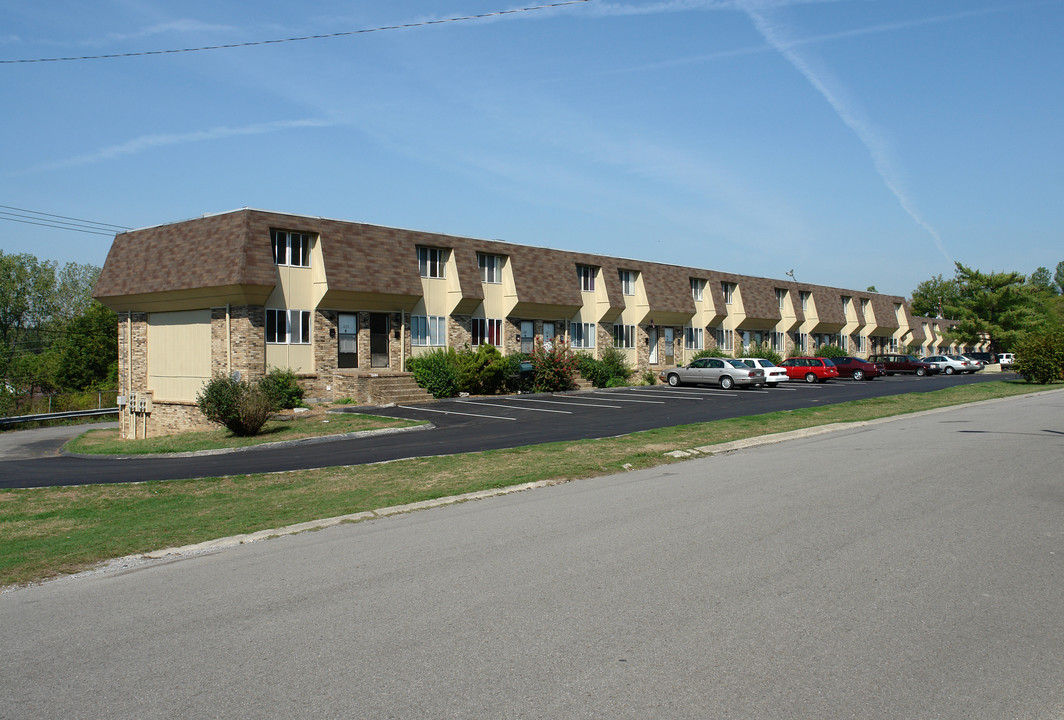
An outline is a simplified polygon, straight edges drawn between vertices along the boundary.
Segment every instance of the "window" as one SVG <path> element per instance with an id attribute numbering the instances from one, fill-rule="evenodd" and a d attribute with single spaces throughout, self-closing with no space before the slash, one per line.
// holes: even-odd
<path id="1" fill-rule="evenodd" d="M 570 324 L 571 346 L 575 348 L 582 348 L 586 349 L 595 347 L 595 325 L 592 323 L 583 323 L 575 322 Z"/>
<path id="2" fill-rule="evenodd" d="M 626 270 L 618 270 L 622 290 L 622 294 L 630 296 L 635 294 L 635 282 L 636 274 L 634 271 Z"/>
<path id="3" fill-rule="evenodd" d="M 783 332 L 773 331 L 771 337 L 771 349 L 777 352 L 783 352 L 785 349 L 785 342 L 784 338 L 785 336 Z"/>
<path id="4" fill-rule="evenodd" d="M 582 291 L 587 292 L 593 292 L 595 289 L 595 279 L 596 269 L 590 266 L 578 265 L 577 267 L 577 271 L 580 281 Z"/>
<path id="5" fill-rule="evenodd" d="M 735 288 L 735 284 L 728 282 L 722 282 L 722 292 L 725 304 L 732 304 L 733 297 L 733 293 Z"/>
<path id="6" fill-rule="evenodd" d="M 473 318 L 471 322 L 472 340 L 472 346 L 478 346 L 484 344 L 490 344 L 496 347 L 501 347 L 501 338 L 502 320 L 496 319 Z"/>
<path id="7" fill-rule="evenodd" d="M 811 294 L 807 291 L 799 291 L 801 310 L 805 313 L 808 309 L 808 301 Z"/>
<path id="8" fill-rule="evenodd" d="M 786 289 L 776 288 L 775 291 L 778 307 L 784 310 L 787 293 Z"/>
<path id="9" fill-rule="evenodd" d="M 271 230 L 271 243 L 275 264 L 299 267 L 309 267 L 310 251 L 312 236 L 304 233 L 275 230 Z"/>
<path id="10" fill-rule="evenodd" d="M 733 350 L 734 334 L 732 330 L 720 328 L 715 329 L 715 337 L 717 345 L 721 350 L 729 351 Z"/>
<path id="11" fill-rule="evenodd" d="M 613 328 L 614 338 L 614 347 L 630 349 L 635 347 L 635 325 L 614 324 Z"/>
<path id="12" fill-rule="evenodd" d="M 418 246 L 417 253 L 421 277 L 430 278 L 444 278 L 444 271 L 446 260 L 446 251 L 439 248 Z"/>
<path id="13" fill-rule="evenodd" d="M 442 316 L 411 316 L 411 325 L 412 345 L 417 346 L 445 346 L 446 328 L 446 319 Z"/>
<path id="14" fill-rule="evenodd" d="M 703 328 L 699 327 L 685 326 L 684 330 L 685 344 L 685 349 L 690 350 L 701 350 L 704 346 L 704 333 Z"/>
<path id="15" fill-rule="evenodd" d="M 795 348 L 800 352 L 807 352 L 808 337 L 806 333 L 799 332 L 795 332 L 793 337 Z"/>
<path id="16" fill-rule="evenodd" d="M 865 318 L 866 324 L 868 321 L 869 299 L 861 299 L 861 310 L 862 314 Z"/>
<path id="17" fill-rule="evenodd" d="M 865 353 L 866 349 L 865 336 L 858 334 L 854 334 L 851 338 L 855 353 Z"/>
<path id="18" fill-rule="evenodd" d="M 502 271 L 503 257 L 497 255 L 478 253 L 478 264 L 480 269 L 481 279 L 483 283 L 502 283 Z"/>
<path id="19" fill-rule="evenodd" d="M 310 344 L 310 311 L 300 310 L 266 309 L 266 342 L 280 344 Z"/>
<path id="20" fill-rule="evenodd" d="M 701 302 L 703 299 L 703 293 L 706 282 L 704 279 L 690 278 L 690 282 L 693 300 Z"/>
<path id="21" fill-rule="evenodd" d="M 851 298 L 847 296 L 842 296 L 841 300 L 842 304 L 842 308 L 844 315 L 848 313 L 850 306 Z"/>

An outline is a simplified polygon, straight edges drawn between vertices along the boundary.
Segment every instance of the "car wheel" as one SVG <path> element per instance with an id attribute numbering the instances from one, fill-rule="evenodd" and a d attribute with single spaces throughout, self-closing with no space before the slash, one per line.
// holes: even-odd
<path id="1" fill-rule="evenodd" d="M 774 388 L 778 387 L 778 383 L 766 383 L 766 387 L 770 388 Z"/>
<path id="2" fill-rule="evenodd" d="M 922 377 L 926 376 L 927 372 L 926 369 L 922 368 L 918 368 L 915 373 L 918 377 Z"/>
<path id="3" fill-rule="evenodd" d="M 720 377 L 719 383 L 721 388 L 726 390 L 731 389 L 734 385 L 733 379 L 729 376 L 724 376 Z"/>
<path id="4" fill-rule="evenodd" d="M 805 375 L 805 381 L 811 384 L 817 382 L 817 378 L 815 374 L 810 372 Z"/>
<path id="5" fill-rule="evenodd" d="M 852 379 L 856 381 L 860 381 L 864 379 L 864 372 L 859 369 L 858 370 L 854 370 L 852 375 Z"/>
<path id="6" fill-rule="evenodd" d="M 674 374 L 668 374 L 668 384 L 673 387 L 676 387 L 680 385 L 680 380 L 678 375 Z"/>
<path id="7" fill-rule="evenodd" d="M 950 375 L 954 374 L 955 370 L 952 366 L 947 366 L 944 371 L 946 375 Z"/>

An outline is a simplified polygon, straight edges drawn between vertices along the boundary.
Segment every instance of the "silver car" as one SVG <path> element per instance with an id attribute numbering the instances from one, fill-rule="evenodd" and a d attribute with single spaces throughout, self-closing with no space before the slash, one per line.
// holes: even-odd
<path id="1" fill-rule="evenodd" d="M 729 389 L 736 385 L 749 386 L 765 383 L 765 370 L 751 368 L 739 360 L 728 358 L 705 357 L 697 359 L 686 366 L 672 368 L 661 373 L 661 378 L 673 387 L 683 384 L 718 384 L 723 389 Z"/>
<path id="2" fill-rule="evenodd" d="M 975 371 L 968 361 L 957 356 L 953 355 L 938 355 L 929 357 L 923 359 L 923 361 L 935 365 L 941 373 L 948 375 L 959 373 L 974 373 Z"/>

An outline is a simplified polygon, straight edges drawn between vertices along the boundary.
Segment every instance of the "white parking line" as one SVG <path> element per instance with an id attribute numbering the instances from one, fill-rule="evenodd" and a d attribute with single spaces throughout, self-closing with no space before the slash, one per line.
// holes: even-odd
<path id="1" fill-rule="evenodd" d="M 617 409 L 621 409 L 621 406 L 607 405 L 598 403 L 576 402 L 570 401 L 548 400 L 532 398 L 519 397 L 515 397 L 511 399 L 527 402 L 534 402 L 572 406 L 596 407 Z"/>
<path id="2" fill-rule="evenodd" d="M 638 394 L 650 397 L 667 397 L 672 399 L 691 400 L 703 400 L 706 398 L 702 395 L 695 395 L 693 396 L 679 392 L 658 393 L 643 391 L 628 391 L 631 392 L 638 392 Z M 620 393 L 614 392 L 601 392 L 601 394 L 611 395 Z"/>
<path id="3" fill-rule="evenodd" d="M 656 404 L 665 404 L 665 401 L 661 400 L 645 400 L 627 399 L 612 397 L 611 398 L 613 402 L 633 403 Z M 618 393 L 604 392 L 596 391 L 596 394 L 601 394 L 614 396 Z"/>
<path id="4" fill-rule="evenodd" d="M 434 409 L 420 406 L 416 407 L 410 406 L 395 406 L 404 409 L 428 412 L 435 412 L 443 414 L 451 414 L 463 416 L 479 417 L 490 419 L 516 420 L 516 418 L 501 416 L 495 416 L 479 414 L 458 412 L 454 411 Z"/>
<path id="5" fill-rule="evenodd" d="M 489 406 L 526 411 L 533 411 L 566 414 L 571 414 L 573 413 L 570 411 L 545 409 L 539 408 L 522 408 L 511 405 L 507 405 L 494 403 L 490 403 L 478 401 L 455 401 L 464 404 L 472 404 L 480 406 Z"/>

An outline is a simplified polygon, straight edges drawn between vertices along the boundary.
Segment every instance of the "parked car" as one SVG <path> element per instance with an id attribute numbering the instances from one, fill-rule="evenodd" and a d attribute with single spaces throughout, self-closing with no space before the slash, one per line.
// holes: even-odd
<path id="1" fill-rule="evenodd" d="M 974 368 L 971 372 L 974 373 L 982 370 L 986 367 L 987 363 L 966 353 L 959 356 L 969 362 L 970 366 Z"/>
<path id="2" fill-rule="evenodd" d="M 717 384 L 724 389 L 729 389 L 736 385 L 748 387 L 764 383 L 765 374 L 762 369 L 749 367 L 741 361 L 729 358 L 706 357 L 697 359 L 686 366 L 677 367 L 662 371 L 659 375 L 660 379 L 674 387 L 683 384 Z"/>
<path id="3" fill-rule="evenodd" d="M 1015 361 L 1015 355 L 1012 353 L 1006 353 L 1008 352 L 998 354 L 998 360 L 1002 368 L 1011 367 Z"/>
<path id="4" fill-rule="evenodd" d="M 786 360 L 780 365 L 786 369 L 789 377 L 793 379 L 804 379 L 807 383 L 823 382 L 839 376 L 838 370 L 830 359 L 817 357 L 793 357 Z"/>
<path id="5" fill-rule="evenodd" d="M 831 358 L 838 371 L 840 377 L 849 377 L 855 380 L 871 380 L 885 374 L 885 366 L 881 363 L 870 362 L 860 358 L 849 356 Z"/>
<path id="6" fill-rule="evenodd" d="M 942 373 L 949 375 L 960 373 L 974 373 L 975 371 L 969 362 L 960 356 L 952 355 L 938 355 L 925 358 L 924 361 L 936 365 Z"/>
<path id="7" fill-rule="evenodd" d="M 770 360 L 763 358 L 739 358 L 740 361 L 752 368 L 761 368 L 765 374 L 764 384 L 770 387 L 775 387 L 778 383 L 790 380 L 786 370 L 777 365 Z"/>
<path id="8" fill-rule="evenodd" d="M 990 352 L 969 352 L 964 354 L 967 358 L 978 360 L 982 362 L 984 366 L 997 363 L 999 362 L 999 357 L 997 354 Z"/>
<path id="9" fill-rule="evenodd" d="M 886 375 L 890 376 L 896 373 L 912 373 L 920 377 L 937 374 L 941 369 L 936 365 L 907 354 L 886 354 L 871 356 L 870 361 L 884 365 Z"/>

